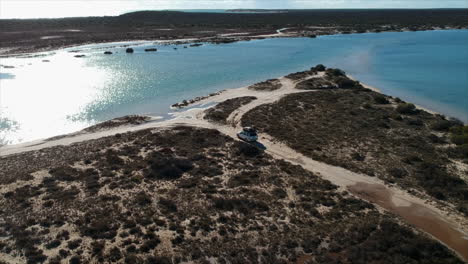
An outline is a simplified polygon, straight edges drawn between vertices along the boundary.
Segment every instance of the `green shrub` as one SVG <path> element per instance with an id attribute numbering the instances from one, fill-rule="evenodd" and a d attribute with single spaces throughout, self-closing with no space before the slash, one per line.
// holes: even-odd
<path id="1" fill-rule="evenodd" d="M 69 249 L 73 250 L 74 249 L 78 248 L 81 244 L 82 240 L 81 239 L 77 239 L 75 240 L 69 241 L 67 245 Z"/>
<path id="2" fill-rule="evenodd" d="M 111 150 L 107 150 L 105 156 L 106 154 L 106 159 L 108 163 L 108 164 L 113 165 L 124 165 L 124 160 L 117 155 L 118 154 Z"/>
<path id="3" fill-rule="evenodd" d="M 424 124 L 424 122 L 422 120 L 418 119 L 408 119 L 407 122 L 408 125 L 415 126 L 423 126 Z"/>
<path id="4" fill-rule="evenodd" d="M 93 255 L 101 255 L 103 252 L 105 248 L 105 241 L 94 241 L 91 243 Z"/>
<path id="5" fill-rule="evenodd" d="M 81 258 L 78 256 L 74 256 L 70 259 L 69 263 L 72 264 L 80 264 L 81 262 Z"/>
<path id="6" fill-rule="evenodd" d="M 169 212 L 176 212 L 178 211 L 178 207 L 177 206 L 173 201 L 162 198 L 161 198 L 159 202 L 158 203 L 162 208 Z"/>
<path id="7" fill-rule="evenodd" d="M 357 82 L 350 79 L 346 77 L 342 76 L 341 76 L 337 78 L 336 79 L 335 81 L 339 88 L 352 88 L 356 86 Z"/>
<path id="8" fill-rule="evenodd" d="M 451 153 L 455 158 L 468 159 L 468 144 L 462 144 L 464 145 L 459 145 L 452 149 L 451 148 L 452 153 Z"/>
<path id="9" fill-rule="evenodd" d="M 163 256 L 151 256 L 147 258 L 147 262 L 145 263 L 150 263 L 167 264 L 171 264 L 173 263 L 171 259 L 169 257 Z"/>
<path id="10" fill-rule="evenodd" d="M 433 130 L 440 131 L 444 131 L 448 130 L 451 126 L 451 125 L 450 121 L 446 120 L 440 120 L 430 125 Z"/>
<path id="11" fill-rule="evenodd" d="M 452 143 L 453 143 L 457 145 L 461 145 L 468 144 L 468 134 L 463 134 L 465 135 L 451 135 L 451 139 Z"/>
<path id="12" fill-rule="evenodd" d="M 60 247 L 61 241 L 59 240 L 54 240 L 45 245 L 45 248 L 48 249 L 57 248 L 59 245 Z"/>
<path id="13" fill-rule="evenodd" d="M 47 256 L 44 255 L 42 250 L 37 249 L 34 247 L 35 248 L 30 248 L 26 249 L 24 254 L 28 260 L 27 263 L 44 263 L 46 259 L 47 261 Z"/>
<path id="14" fill-rule="evenodd" d="M 94 219 L 87 225 L 80 228 L 81 233 L 94 239 L 111 239 L 115 237 L 117 233 L 116 231 L 120 226 L 113 221 L 112 222 L 112 217 L 103 212 L 102 214 L 96 216 L 96 219 Z"/>
<path id="15" fill-rule="evenodd" d="M 144 243 L 140 248 L 141 251 L 145 252 L 149 252 L 149 251 L 154 249 L 155 248 L 161 243 L 160 239 L 155 237 L 156 238 L 153 238 L 144 242 Z"/>
<path id="16" fill-rule="evenodd" d="M 422 162 L 422 159 L 418 156 L 413 154 L 403 158 L 402 161 L 403 162 L 409 164 L 413 164 L 418 162 Z"/>
<path id="17" fill-rule="evenodd" d="M 449 120 L 455 128 L 456 127 L 461 127 L 461 130 L 466 132 L 463 133 L 468 133 L 468 127 L 463 125 L 465 124 L 460 120 L 456 118 L 450 118 Z"/>
<path id="18" fill-rule="evenodd" d="M 206 110 L 204 119 L 211 121 L 225 124 L 228 117 L 233 112 L 244 105 L 248 104 L 258 98 L 251 96 L 246 96 L 244 97 L 240 97 L 229 99 L 218 104 L 217 105 Z M 275 90 L 281 88 L 281 83 L 276 80 L 271 80 L 251 86 L 252 89 L 265 91 L 270 90 L 270 91 Z"/>
<path id="19" fill-rule="evenodd" d="M 468 216 L 468 204 L 461 204 L 457 206 L 457 210 L 464 214 L 466 216 Z"/>
<path id="20" fill-rule="evenodd" d="M 355 152 L 351 154 L 351 158 L 354 160 L 359 161 L 363 161 L 365 160 L 365 156 L 364 156 L 357 152 Z"/>
<path id="21" fill-rule="evenodd" d="M 345 72 L 344 71 L 339 69 L 329 68 L 330 69 L 326 69 L 326 72 L 327 76 L 332 77 L 345 76 Z"/>
<path id="22" fill-rule="evenodd" d="M 388 168 L 388 173 L 392 176 L 397 178 L 401 178 L 407 175 L 407 172 L 404 170 L 400 168 L 390 168 L 389 170 Z"/>
<path id="23" fill-rule="evenodd" d="M 143 206 L 145 206 L 151 204 L 152 202 L 151 198 L 148 194 L 143 191 L 139 193 L 135 196 L 135 201 L 138 205 Z"/>
<path id="24" fill-rule="evenodd" d="M 451 126 L 450 128 L 451 136 L 450 136 L 452 143 L 456 144 L 457 145 L 461 145 L 468 144 L 468 125 L 462 126 L 464 125 L 457 125 L 455 126 Z M 459 124 L 460 121 L 452 119 L 452 120 L 448 121 L 453 123 L 451 124 Z"/>
<path id="25" fill-rule="evenodd" d="M 461 135 L 466 134 L 468 134 L 468 125 L 458 125 L 460 126 L 455 126 L 450 129 L 450 132 L 453 134 Z"/>
<path id="26" fill-rule="evenodd" d="M 436 135 L 432 134 L 431 133 L 428 137 L 429 141 L 436 144 L 443 144 L 447 143 L 445 139 Z"/>
<path id="27" fill-rule="evenodd" d="M 154 157 L 151 161 L 151 172 L 146 176 L 149 178 L 163 179 L 172 180 L 180 178 L 184 173 L 189 171 L 193 169 L 193 165 L 191 161 L 187 159 L 180 159 L 172 157 L 164 157 L 159 153 L 155 153 Z"/>
<path id="28" fill-rule="evenodd" d="M 449 119 L 451 120 L 442 119 L 432 123 L 431 127 L 433 130 L 440 131 L 446 131 L 450 129 L 451 132 L 457 134 L 462 134 L 464 129 L 463 123 L 462 122 L 456 119 Z M 468 128 L 465 129 L 466 130 L 468 131 Z"/>
<path id="29" fill-rule="evenodd" d="M 110 251 L 108 256 L 107 257 L 108 260 L 112 262 L 115 262 L 121 259 L 122 257 L 121 251 L 116 247 L 113 247 Z"/>
<path id="30" fill-rule="evenodd" d="M 403 120 L 402 116 L 396 113 L 394 113 L 390 115 L 391 118 L 397 121 L 399 121 Z"/>
<path id="31" fill-rule="evenodd" d="M 69 251 L 62 249 L 60 249 L 59 252 L 59 256 L 63 258 L 65 258 L 69 256 Z"/>
<path id="32" fill-rule="evenodd" d="M 314 70 L 319 72 L 322 72 L 326 70 L 326 67 L 324 65 L 320 64 L 317 65 L 310 70 Z"/>
<path id="33" fill-rule="evenodd" d="M 375 103 L 378 104 L 389 104 L 389 100 L 387 99 L 385 95 L 379 94 L 378 94 L 373 97 Z"/>
<path id="34" fill-rule="evenodd" d="M 365 109 L 372 109 L 372 105 L 368 103 L 364 103 L 362 107 Z"/>
<path id="35" fill-rule="evenodd" d="M 401 114 L 412 114 L 416 112 L 416 108 L 414 104 L 410 103 L 402 103 L 397 106 L 396 111 Z"/>

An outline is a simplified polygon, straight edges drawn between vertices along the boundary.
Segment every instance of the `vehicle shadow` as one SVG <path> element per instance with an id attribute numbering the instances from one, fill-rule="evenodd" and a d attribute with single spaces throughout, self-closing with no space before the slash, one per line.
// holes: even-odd
<path id="1" fill-rule="evenodd" d="M 265 151 L 267 149 L 266 146 L 261 143 L 257 141 L 253 142 L 247 142 L 250 144 L 254 146 L 263 151 Z"/>

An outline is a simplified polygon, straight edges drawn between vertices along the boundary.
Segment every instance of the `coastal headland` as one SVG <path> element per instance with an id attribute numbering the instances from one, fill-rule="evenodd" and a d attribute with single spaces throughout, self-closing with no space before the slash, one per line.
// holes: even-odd
<path id="1" fill-rule="evenodd" d="M 463 263 L 468 259 L 467 178 L 466 126 L 459 121 L 426 111 L 400 99 L 382 94 L 350 78 L 341 70 L 319 65 L 310 69 L 242 88 L 233 89 L 173 105 L 187 110 L 175 113 L 174 118 L 159 122 L 150 117 L 131 116 L 104 123 L 73 134 L 0 148 L 0 202 L 2 212 L 0 222 L 0 259 L 11 262 L 75 261 L 73 263 L 103 261 L 139 263 L 206 262 L 322 263 L 331 262 L 428 263 Z M 259 132 L 259 141 L 253 145 L 238 140 L 235 134 L 244 126 L 255 126 Z"/>

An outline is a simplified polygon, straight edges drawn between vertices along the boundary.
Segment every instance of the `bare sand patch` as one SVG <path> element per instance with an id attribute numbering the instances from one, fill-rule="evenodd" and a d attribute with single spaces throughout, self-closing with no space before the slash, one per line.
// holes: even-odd
<path id="1" fill-rule="evenodd" d="M 348 187 L 349 191 L 357 196 L 380 206 L 383 208 L 400 216 L 407 222 L 413 225 L 419 229 L 433 236 L 455 251 L 466 260 L 468 257 L 468 241 L 466 238 L 467 234 L 454 224 L 449 222 L 436 212 L 425 206 L 411 202 L 407 200 L 404 204 L 394 202 L 394 195 L 389 189 L 382 185 L 359 182 L 354 185 Z"/>

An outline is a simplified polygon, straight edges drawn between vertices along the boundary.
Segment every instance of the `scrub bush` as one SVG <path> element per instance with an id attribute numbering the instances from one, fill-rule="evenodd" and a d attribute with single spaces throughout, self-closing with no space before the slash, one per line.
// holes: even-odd
<path id="1" fill-rule="evenodd" d="M 378 104 L 389 104 L 389 101 L 386 96 L 381 94 L 378 94 L 373 97 L 375 103 Z"/>
<path id="2" fill-rule="evenodd" d="M 402 103 L 397 106 L 396 111 L 401 114 L 414 114 L 416 112 L 416 108 L 414 104 L 410 103 Z"/>
<path id="3" fill-rule="evenodd" d="M 323 64 L 319 64 L 317 65 L 310 70 L 313 70 L 318 72 L 322 72 L 326 70 L 326 68 Z"/>

